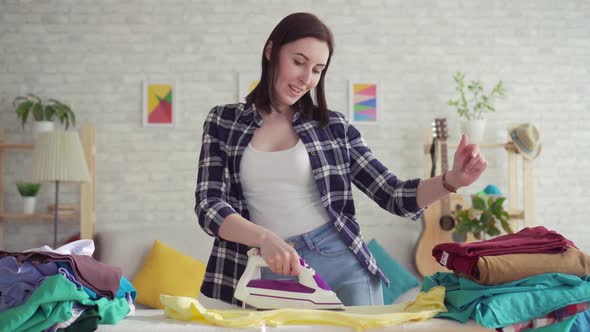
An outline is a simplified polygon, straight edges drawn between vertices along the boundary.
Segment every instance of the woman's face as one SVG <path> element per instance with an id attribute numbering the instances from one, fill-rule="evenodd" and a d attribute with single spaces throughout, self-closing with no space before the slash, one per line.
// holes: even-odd
<path id="1" fill-rule="evenodd" d="M 316 87 L 329 58 L 329 48 L 326 42 L 311 37 L 307 37 L 289 43 L 282 46 L 279 53 L 278 71 L 274 86 L 274 91 L 275 95 L 274 106 L 280 111 L 288 110 L 290 106 L 294 104 L 307 92 Z M 271 54 L 269 51 L 267 57 Z"/>

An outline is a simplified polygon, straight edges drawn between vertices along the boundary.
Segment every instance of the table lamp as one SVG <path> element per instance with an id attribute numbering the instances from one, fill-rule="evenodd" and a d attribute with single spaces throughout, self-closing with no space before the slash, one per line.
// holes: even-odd
<path id="1" fill-rule="evenodd" d="M 57 245 L 57 240 L 59 200 L 59 182 L 88 182 L 90 178 L 87 164 L 78 133 L 74 131 L 68 131 L 58 130 L 50 132 L 43 132 L 36 138 L 33 154 L 32 174 L 31 175 L 32 181 L 47 182 L 55 182 L 54 232 L 53 244 L 54 250 Z"/>

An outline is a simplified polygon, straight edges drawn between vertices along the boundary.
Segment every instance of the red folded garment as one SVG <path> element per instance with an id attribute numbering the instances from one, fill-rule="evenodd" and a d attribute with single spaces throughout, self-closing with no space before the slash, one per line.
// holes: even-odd
<path id="1" fill-rule="evenodd" d="M 437 262 L 451 270 L 464 273 L 474 277 L 478 277 L 474 274 L 479 257 L 484 256 L 495 256 L 504 254 L 527 253 L 560 253 L 566 251 L 568 247 L 576 247 L 571 241 L 554 231 L 550 231 L 541 226 L 531 228 L 527 227 L 516 233 L 499 236 L 490 240 L 470 243 L 445 243 L 435 246 L 432 251 L 432 255 L 436 258 Z"/>

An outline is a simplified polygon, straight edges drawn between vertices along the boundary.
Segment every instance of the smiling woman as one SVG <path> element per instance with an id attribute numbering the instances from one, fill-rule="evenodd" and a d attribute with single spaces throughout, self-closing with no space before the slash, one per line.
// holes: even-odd
<path id="1" fill-rule="evenodd" d="M 320 80 L 322 72 L 326 66 L 330 53 L 327 43 L 312 37 L 307 37 L 295 41 L 285 45 L 280 49 L 278 74 L 275 80 L 274 85 L 275 100 L 271 102 L 272 107 L 279 112 L 286 112 L 305 94 L 317 86 Z M 269 42 L 265 50 L 265 57 L 269 59 L 272 52 L 272 41 Z"/>
<path id="2" fill-rule="evenodd" d="M 448 194 L 440 176 L 425 180 L 416 179 L 400 180 L 375 158 L 358 131 L 343 114 L 329 110 L 326 102 L 324 82 L 334 50 L 332 31 L 319 19 L 310 13 L 295 13 L 286 17 L 274 28 L 262 49 L 260 82 L 243 103 L 216 106 L 210 111 L 204 124 L 195 195 L 195 211 L 202 229 L 215 239 L 201 289 L 204 295 L 239 305 L 233 291 L 246 268 L 248 247 L 257 247 L 268 268 L 261 269 L 263 279 L 294 278 L 301 272 L 301 257 L 321 276 L 345 306 L 383 304 L 382 282 L 388 285 L 389 281 L 375 260 L 361 234 L 352 196 L 352 183 L 385 210 L 404 217 L 419 219 L 424 207 Z M 464 136 L 455 155 L 453 168 L 446 175 L 446 179 L 454 188 L 469 185 L 481 175 L 487 164 L 476 146 L 469 145 Z"/>

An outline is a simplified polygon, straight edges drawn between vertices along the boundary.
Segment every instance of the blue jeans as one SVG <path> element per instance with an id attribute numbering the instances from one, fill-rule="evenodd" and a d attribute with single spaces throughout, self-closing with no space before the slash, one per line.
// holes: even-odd
<path id="1" fill-rule="evenodd" d="M 371 305 L 383 305 L 383 298 L 381 282 L 379 277 L 370 273 L 358 260 L 341 238 L 339 233 L 332 224 L 326 224 L 304 234 L 289 238 L 285 241 L 292 245 L 301 257 L 315 270 L 337 295 L 344 305 L 348 306 Z M 263 279 L 296 279 L 296 277 L 275 274 L 268 268 L 263 268 L 261 274 Z"/>

